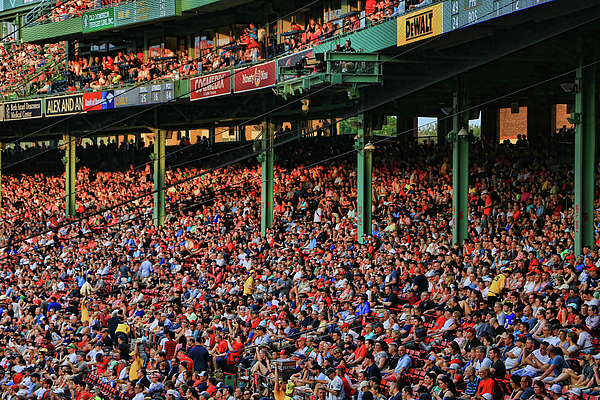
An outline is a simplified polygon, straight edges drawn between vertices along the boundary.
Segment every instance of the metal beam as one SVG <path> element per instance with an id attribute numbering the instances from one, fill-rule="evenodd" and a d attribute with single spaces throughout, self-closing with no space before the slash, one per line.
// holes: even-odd
<path id="1" fill-rule="evenodd" d="M 575 166 L 574 170 L 575 200 L 574 230 L 575 234 L 575 251 L 577 255 L 582 254 L 584 246 L 594 247 L 594 199 L 595 189 L 594 185 L 595 143 L 596 72 L 596 65 L 583 68 L 584 62 L 582 57 L 579 67 L 576 72 L 576 81 L 578 88 L 575 97 L 575 113 L 571 116 L 576 124 L 575 147 Z"/>
<path id="2" fill-rule="evenodd" d="M 468 238 L 468 190 L 469 156 L 469 136 L 460 133 L 464 133 L 461 129 L 469 130 L 469 114 L 467 110 L 469 102 L 468 97 L 468 84 L 466 74 L 460 74 L 457 79 L 457 84 L 454 99 L 453 130 L 456 135 L 456 139 L 453 148 L 453 174 L 452 203 L 452 238 L 453 244 L 457 244 L 462 247 L 463 241 Z"/>
<path id="3" fill-rule="evenodd" d="M 153 222 L 155 226 L 164 226 L 165 208 L 165 156 L 166 130 L 157 129 L 155 130 L 154 153 L 150 156 L 154 161 L 154 192 Z"/>
<path id="4" fill-rule="evenodd" d="M 66 216 L 75 216 L 76 212 L 75 206 L 76 204 L 76 161 L 77 163 L 76 154 L 76 138 L 71 133 L 67 133 L 64 137 L 66 145 L 66 153 L 63 162 L 65 166 L 65 212 Z"/>
<path id="5" fill-rule="evenodd" d="M 372 231 L 372 154 L 371 150 L 365 150 L 365 145 L 371 142 L 372 138 L 372 124 L 370 120 L 370 114 L 358 114 L 358 122 L 362 121 L 358 128 L 358 134 L 354 145 L 357 152 L 357 208 L 356 212 L 357 222 L 357 241 L 362 244 L 364 240 L 362 235 L 371 235 Z"/>
<path id="6" fill-rule="evenodd" d="M 274 141 L 274 125 L 268 120 L 263 122 L 263 130 L 261 142 L 262 149 L 266 150 L 257 157 L 261 163 L 261 236 L 265 237 L 267 233 L 273 226 L 273 189 L 274 167 L 274 149 L 272 148 Z"/>

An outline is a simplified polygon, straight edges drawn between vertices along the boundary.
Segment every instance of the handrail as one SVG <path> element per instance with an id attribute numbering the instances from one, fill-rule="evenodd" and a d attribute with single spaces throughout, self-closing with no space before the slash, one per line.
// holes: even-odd
<path id="1" fill-rule="evenodd" d="M 140 82 L 133 84 L 121 84 L 117 86 L 109 86 L 98 89 L 81 89 L 68 93 L 73 94 L 93 92 L 109 90 L 126 89 L 146 84 L 150 84 L 164 82 L 168 82 L 183 81 L 202 76 L 225 71 L 249 67 L 263 63 L 274 61 L 301 51 L 316 47 L 365 30 L 377 25 L 396 20 L 399 16 L 418 11 L 421 9 L 413 9 L 411 10 L 405 10 L 404 13 L 378 21 L 376 25 L 365 25 L 364 27 L 346 32 L 341 29 L 336 34 L 331 37 L 316 43 L 305 45 L 291 51 L 287 51 L 284 53 L 270 59 L 261 60 L 254 63 L 245 63 L 223 68 L 217 70 L 202 72 L 198 74 L 182 76 L 178 78 L 162 79 L 160 78 L 156 80 L 145 82 Z M 20 100 L 50 96 L 61 95 L 63 93 L 54 93 L 46 95 L 32 95 L 19 98 Z M 122 3 L 112 3 L 107 6 L 103 6 L 99 8 L 107 8 L 122 4 Z M 445 1 L 447 0 L 433 0 L 432 4 Z M 359 21 L 370 17 L 366 14 L 364 17 L 360 17 Z M 124 2 L 131 2 L 137 0 L 127 0 Z M 14 99 L 6 99 L 10 101 Z"/>
<path id="2" fill-rule="evenodd" d="M 7 91 L 12 91 L 12 93 L 3 97 L 8 97 L 8 98 L 19 91 L 19 89 L 25 86 L 31 88 L 33 81 L 40 76 L 46 73 L 49 69 L 60 65 L 65 60 L 58 62 L 51 57 L 50 62 L 43 65 L 38 69 L 36 71 L 32 76 L 27 76 L 27 81 L 17 85 L 9 87 Z M 28 94 L 26 96 L 18 98 L 21 99 L 27 98 L 34 95 Z"/>

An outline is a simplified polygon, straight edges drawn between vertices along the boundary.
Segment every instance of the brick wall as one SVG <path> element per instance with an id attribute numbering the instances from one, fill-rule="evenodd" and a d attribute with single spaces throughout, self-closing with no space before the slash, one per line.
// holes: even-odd
<path id="1" fill-rule="evenodd" d="M 519 113 L 515 114 L 511 114 L 511 108 L 506 108 L 500 109 L 500 143 L 507 139 L 513 142 L 517 141 L 517 135 L 522 134 L 527 134 L 527 107 L 519 107 Z"/>
<path id="2" fill-rule="evenodd" d="M 567 105 L 565 104 L 557 104 L 556 107 L 556 129 L 560 129 L 564 125 L 570 126 L 569 122 L 567 121 L 567 117 L 571 116 L 567 113 Z"/>
<path id="3" fill-rule="evenodd" d="M 527 134 L 527 107 L 519 107 L 519 114 L 511 114 L 511 108 L 506 108 L 500 109 L 500 140 L 501 142 L 508 139 L 515 143 L 518 134 Z M 557 104 L 554 113 L 555 117 L 555 125 L 556 129 L 560 129 L 564 125 L 570 126 L 567 120 L 568 115 L 567 112 L 567 104 Z"/>

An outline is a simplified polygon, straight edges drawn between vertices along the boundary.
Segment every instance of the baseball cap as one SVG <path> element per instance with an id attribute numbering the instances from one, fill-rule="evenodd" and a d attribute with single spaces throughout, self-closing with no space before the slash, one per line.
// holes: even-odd
<path id="1" fill-rule="evenodd" d="M 295 388 L 295 384 L 292 382 L 288 382 L 286 386 L 286 394 L 292 394 L 294 392 Z"/>
<path id="2" fill-rule="evenodd" d="M 562 387 L 560 385 L 556 384 L 555 384 L 550 387 L 550 391 L 552 391 L 554 393 L 558 394 L 562 392 Z"/>
<path id="3" fill-rule="evenodd" d="M 572 388 L 571 387 L 570 392 L 579 397 L 581 397 L 582 396 L 582 392 L 580 388 Z"/>
<path id="4" fill-rule="evenodd" d="M 493 400 L 493 396 L 489 393 L 485 393 L 481 396 L 486 400 Z"/>
<path id="5" fill-rule="evenodd" d="M 175 390 L 171 389 L 167 391 L 167 395 L 171 395 L 177 397 L 179 396 L 178 392 Z"/>

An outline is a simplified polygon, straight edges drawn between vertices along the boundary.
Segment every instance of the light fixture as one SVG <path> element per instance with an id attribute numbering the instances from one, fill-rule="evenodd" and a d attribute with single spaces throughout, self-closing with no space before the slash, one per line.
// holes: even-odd
<path id="1" fill-rule="evenodd" d="M 580 83 L 578 78 L 574 83 L 564 83 L 560 84 L 561 88 L 567 93 L 578 93 L 580 88 Z"/>
<path id="2" fill-rule="evenodd" d="M 444 107 L 442 108 L 441 109 L 442 113 L 446 116 L 454 113 L 454 108 L 452 107 Z"/>
<path id="3" fill-rule="evenodd" d="M 306 99 L 301 101 L 302 103 L 302 110 L 304 113 L 308 113 L 309 112 L 310 100 Z"/>
<path id="4" fill-rule="evenodd" d="M 364 146 L 364 150 L 371 153 L 371 152 L 375 151 L 375 147 L 373 143 L 369 142 Z"/>
<path id="5" fill-rule="evenodd" d="M 459 131 L 457 135 L 459 138 L 463 138 L 468 136 L 469 134 L 467 130 L 463 127 L 459 130 Z"/>

